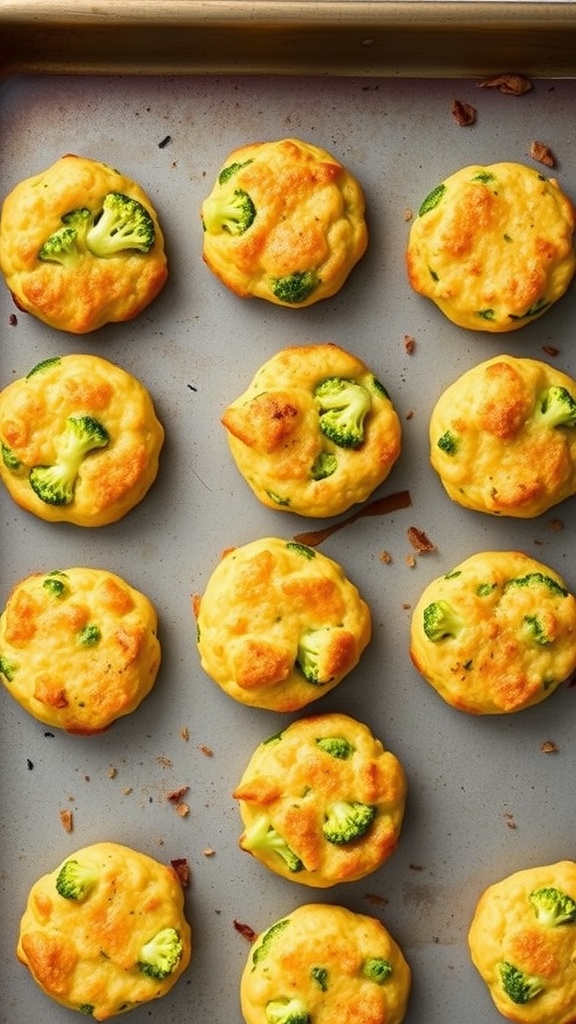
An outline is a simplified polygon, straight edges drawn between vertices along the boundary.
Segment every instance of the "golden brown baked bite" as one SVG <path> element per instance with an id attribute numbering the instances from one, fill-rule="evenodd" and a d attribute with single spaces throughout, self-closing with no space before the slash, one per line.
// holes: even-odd
<path id="1" fill-rule="evenodd" d="M 243 704 L 278 711 L 295 711 L 330 692 L 356 665 L 372 634 L 369 608 L 340 565 L 325 555 L 299 543 L 276 538 L 263 538 L 227 551 L 213 572 L 202 595 L 195 604 L 199 653 L 203 669 L 227 694 Z"/>
<path id="2" fill-rule="evenodd" d="M 341 288 L 352 269 L 365 252 L 368 239 L 363 192 L 357 180 L 333 155 L 318 146 L 293 138 L 258 142 L 239 147 L 228 156 L 208 197 L 202 202 L 203 254 L 205 262 L 218 278 L 234 292 L 243 297 L 255 296 L 287 307 L 303 307 L 334 295 Z"/>
<path id="3" fill-rule="evenodd" d="M 468 936 L 471 959 L 487 986 L 495 1006 L 503 1016 L 520 1024 L 573 1024 L 576 1004 L 576 862 L 565 860 L 548 865 L 532 867 L 518 871 L 489 886 L 480 897 L 473 916 Z"/>
<path id="4" fill-rule="evenodd" d="M 160 646 L 157 636 L 157 614 L 149 599 L 117 575 L 102 569 L 75 567 L 70 569 L 32 574 L 14 587 L 0 616 L 0 678 L 7 690 L 29 713 L 42 722 L 77 734 L 92 734 L 108 728 L 114 720 L 135 710 L 154 685 L 160 663 Z"/>
<path id="5" fill-rule="evenodd" d="M 69 522 L 79 526 L 96 527 L 117 521 L 142 500 L 156 477 L 160 452 L 164 439 L 164 430 L 156 416 L 151 397 L 141 382 L 120 367 L 96 355 L 72 354 L 47 359 L 35 366 L 25 377 L 15 380 L 0 392 L 0 476 L 16 504 L 44 520 Z"/>
<path id="6" fill-rule="evenodd" d="M 5 198 L 0 219 L 0 268 L 17 306 L 54 328 L 76 334 L 91 332 L 107 323 L 127 321 L 138 315 L 159 293 L 167 278 L 167 264 L 162 233 L 151 201 L 140 186 L 122 173 L 102 163 L 68 153 L 45 170 L 20 182 Z"/>
<path id="7" fill-rule="evenodd" d="M 506 332 L 518 329 L 539 317 L 566 292 L 576 266 L 573 238 L 575 223 L 575 208 L 554 179 L 546 179 L 537 169 L 514 162 L 502 162 L 486 166 L 474 165 L 459 169 L 434 188 L 421 204 L 418 215 L 411 225 L 406 256 L 408 279 L 415 291 L 431 299 L 446 316 L 457 325 L 477 331 Z"/>
<path id="8" fill-rule="evenodd" d="M 400 453 L 401 445 L 400 421 L 385 387 L 360 359 L 333 343 L 291 347 L 281 350 L 259 369 L 246 391 L 227 408 L 222 418 L 233 457 L 240 472 L 261 502 L 268 507 L 312 517 L 334 516 L 365 500 L 389 474 Z"/>
<path id="9" fill-rule="evenodd" d="M 98 1021 L 102 1021 L 168 994 L 188 965 L 191 954 L 191 929 L 186 919 L 182 886 L 174 868 L 158 862 L 146 854 L 114 842 L 99 842 L 76 851 L 55 869 L 41 877 L 32 885 L 21 921 L 16 954 L 43 991 L 58 1003 Z"/>
<path id="10" fill-rule="evenodd" d="M 464 507 L 494 515 L 527 518 L 538 516 L 576 492 L 576 381 L 563 372 L 540 360 L 500 355 L 479 364 L 467 371 L 444 390 L 432 411 L 429 428 L 431 462 L 450 498 Z"/>
<path id="11" fill-rule="evenodd" d="M 301 906 L 277 921 L 260 934 L 252 948 L 241 976 L 240 992 L 242 1013 L 246 1024 L 302 1024 L 314 1022 L 321 1024 L 401 1024 L 406 1012 L 411 988 L 411 971 L 401 949 L 383 924 L 377 918 L 354 912 L 342 906 L 315 903 Z"/>
<path id="12" fill-rule="evenodd" d="M 238 801 L 244 829 L 239 845 L 273 872 L 293 881 L 319 888 L 360 879 L 379 868 L 396 850 L 403 820 L 407 784 L 402 766 L 362 722 L 342 713 L 327 713 L 298 720 L 263 742 L 256 748 L 233 795 Z"/>
<path id="13" fill-rule="evenodd" d="M 544 700 L 576 669 L 576 601 L 557 572 L 523 553 L 516 551 L 485 551 L 473 555 L 427 585 L 416 603 L 412 614 L 410 652 L 415 666 L 445 701 L 460 710 L 476 714 L 514 713 Z"/>

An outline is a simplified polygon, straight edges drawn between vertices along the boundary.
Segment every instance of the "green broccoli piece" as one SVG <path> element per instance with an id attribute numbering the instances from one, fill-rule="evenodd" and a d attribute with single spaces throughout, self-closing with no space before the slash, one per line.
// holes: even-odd
<path id="1" fill-rule="evenodd" d="M 266 853 L 274 853 L 280 856 L 291 872 L 296 873 L 302 870 L 304 865 L 298 856 L 291 848 L 286 841 L 271 825 L 268 816 L 264 814 L 257 817 L 253 824 L 246 830 L 242 838 L 241 845 L 243 849 L 249 852 L 256 850 Z"/>
<path id="2" fill-rule="evenodd" d="M 37 363 L 26 375 L 26 380 L 39 373 L 41 373 L 57 365 L 61 362 L 61 357 L 57 356 L 55 357 L 50 357 Z"/>
<path id="3" fill-rule="evenodd" d="M 419 207 L 418 216 L 422 216 L 436 207 L 442 199 L 446 190 L 446 185 L 443 183 L 437 186 L 428 194 Z"/>
<path id="4" fill-rule="evenodd" d="M 290 918 L 283 918 L 272 925 L 258 938 L 252 952 L 252 970 L 254 970 L 258 964 L 268 956 L 270 946 L 274 938 L 288 926 L 290 922 Z"/>
<path id="5" fill-rule="evenodd" d="M 79 1012 L 85 1014 L 83 1015 L 91 1016 L 94 1014 L 95 1006 L 92 1004 L 85 1003 L 87 1004 L 80 1004 L 77 1008 Z"/>
<path id="6" fill-rule="evenodd" d="M 449 636 L 458 636 L 465 623 L 447 600 L 438 600 L 425 607 L 423 611 L 423 627 L 425 635 L 430 641 L 435 643 Z"/>
<path id="7" fill-rule="evenodd" d="M 505 586 L 505 590 L 511 587 L 520 587 L 540 585 L 547 587 L 550 592 L 558 596 L 567 597 L 568 592 L 558 581 L 547 575 L 539 571 L 535 571 L 527 574 L 522 577 L 517 577 L 506 582 Z"/>
<path id="8" fill-rule="evenodd" d="M 576 919 L 576 900 L 563 891 L 551 886 L 547 886 L 533 890 L 528 897 L 535 911 L 538 922 L 547 926 L 555 926 L 568 923 L 574 923 Z"/>
<path id="9" fill-rule="evenodd" d="M 296 541 L 287 541 L 286 546 L 289 550 L 293 551 L 308 560 L 312 560 L 316 555 L 314 549 L 306 545 Z"/>
<path id="10" fill-rule="evenodd" d="M 341 800 L 333 804 L 328 810 L 322 829 L 325 838 L 330 842 L 336 845 L 345 845 L 358 839 L 366 833 L 372 824 L 376 815 L 376 807 L 356 801 L 347 801 Z"/>
<path id="11" fill-rule="evenodd" d="M 16 664 L 10 661 L 4 656 L 0 654 L 0 675 L 3 675 L 8 682 L 12 682 L 18 667 Z"/>
<path id="12" fill-rule="evenodd" d="M 371 398 L 366 388 L 350 380 L 338 377 L 325 379 L 315 390 L 315 396 L 319 404 L 319 420 L 320 428 L 324 435 L 340 447 L 357 449 L 364 443 L 364 421 L 371 407 Z"/>
<path id="13" fill-rule="evenodd" d="M 476 591 L 476 595 L 480 597 L 485 597 L 490 596 L 496 588 L 497 584 L 493 582 L 483 582 L 477 585 Z"/>
<path id="14" fill-rule="evenodd" d="M 554 428 L 563 426 L 568 427 L 576 427 L 576 400 L 564 386 L 552 386 L 545 393 L 540 400 L 538 415 L 539 420 Z"/>
<path id="15" fill-rule="evenodd" d="M 317 966 L 313 966 L 310 971 L 310 975 L 313 981 L 317 984 L 321 991 L 326 992 L 328 988 L 328 982 L 329 972 L 325 967 Z"/>
<path id="16" fill-rule="evenodd" d="M 537 977 L 529 975 L 508 961 L 501 961 L 498 966 L 503 988 L 510 1000 L 519 1006 L 525 1004 L 534 998 L 543 991 L 544 986 Z"/>
<path id="17" fill-rule="evenodd" d="M 267 1024 L 310 1024 L 311 1017 L 303 1001 L 298 997 L 293 997 L 289 998 L 273 1000 L 268 1002 L 265 1009 Z"/>
<path id="18" fill-rule="evenodd" d="M 316 481 L 324 479 L 330 476 L 336 471 L 338 462 L 337 457 L 332 453 L 324 452 L 320 452 L 313 464 L 311 468 L 311 476 Z"/>
<path id="19" fill-rule="evenodd" d="M 43 244 L 38 252 L 38 259 L 43 262 L 56 262 L 66 267 L 70 267 L 75 265 L 78 259 L 77 238 L 77 233 L 75 228 L 71 226 L 64 226 L 50 235 Z"/>
<path id="20" fill-rule="evenodd" d="M 334 627 L 321 627 L 323 628 L 305 631 L 299 639 L 297 650 L 296 666 L 307 682 L 317 686 L 325 685 L 332 680 L 333 676 L 326 670 L 326 660 L 333 633 Z"/>
<path id="21" fill-rule="evenodd" d="M 365 961 L 362 967 L 362 973 L 363 977 L 374 982 L 379 985 L 383 984 L 392 973 L 393 968 L 390 962 L 383 958 L 379 957 L 371 957 Z"/>
<path id="22" fill-rule="evenodd" d="M 85 240 L 87 248 L 93 255 L 104 258 L 110 257 L 126 250 L 136 250 L 146 254 L 155 243 L 155 228 L 150 214 L 140 202 L 122 193 L 113 191 L 105 195 L 102 204 L 102 210 L 86 233 Z"/>
<path id="23" fill-rule="evenodd" d="M 61 597 L 65 595 L 68 589 L 67 582 L 67 574 L 63 572 L 55 570 L 43 578 L 42 587 L 51 593 L 54 597 Z"/>
<path id="24" fill-rule="evenodd" d="M 57 441 L 57 458 L 55 464 L 48 466 L 37 466 L 32 469 L 29 476 L 30 485 L 39 498 L 47 504 L 58 505 L 68 504 L 73 500 L 75 484 L 80 466 L 87 453 L 95 449 L 105 447 L 110 439 L 107 431 L 98 421 L 90 416 L 69 416 L 66 421 L 66 429 Z"/>
<path id="25" fill-rule="evenodd" d="M 2 461 L 6 468 L 12 472 L 16 472 L 20 469 L 22 464 L 11 448 L 3 443 L 1 443 L 1 449 Z"/>
<path id="26" fill-rule="evenodd" d="M 146 943 L 142 947 L 139 951 L 137 965 L 144 974 L 153 979 L 162 980 L 175 971 L 179 965 L 183 952 L 183 945 L 180 935 L 174 927 L 167 927 L 161 930 Z"/>
<path id="27" fill-rule="evenodd" d="M 332 736 L 334 737 L 321 737 L 316 739 L 316 744 L 325 752 L 331 756 L 341 760 L 346 760 L 350 758 L 355 751 L 355 747 L 345 737 Z"/>
<path id="28" fill-rule="evenodd" d="M 253 159 L 249 159 L 243 162 L 234 162 L 224 167 L 220 172 L 218 176 L 218 182 L 220 185 L 224 184 L 235 174 L 244 167 L 252 163 Z"/>
<path id="29" fill-rule="evenodd" d="M 101 631 L 99 627 L 94 624 L 89 624 L 81 630 L 78 636 L 78 641 L 82 647 L 92 647 L 99 643 L 101 636 Z"/>
<path id="30" fill-rule="evenodd" d="M 55 886 L 59 895 L 65 899 L 76 901 L 84 901 L 98 882 L 98 871 L 92 866 L 83 864 L 75 859 L 69 859 L 62 865 L 56 879 Z"/>
<path id="31" fill-rule="evenodd" d="M 449 430 L 448 430 L 437 440 L 437 447 L 446 454 L 451 456 L 456 454 L 459 444 L 459 440 L 456 434 Z"/>
<path id="32" fill-rule="evenodd" d="M 204 229 L 210 234 L 217 234 L 224 231 L 234 236 L 239 236 L 245 233 L 251 226 L 255 219 L 257 213 L 256 208 L 249 194 L 245 190 L 237 188 L 230 195 L 209 197 L 205 202 L 203 209 L 203 221 Z"/>
<path id="33" fill-rule="evenodd" d="M 272 293 L 283 303 L 290 305 L 296 305 L 305 302 L 322 281 L 316 271 L 311 270 L 297 271 L 285 276 L 271 279 L 270 286 Z"/>
<path id="34" fill-rule="evenodd" d="M 546 631 L 541 621 L 537 615 L 526 615 L 523 620 L 531 639 L 539 646 L 546 646 L 553 642 L 553 638 Z"/>

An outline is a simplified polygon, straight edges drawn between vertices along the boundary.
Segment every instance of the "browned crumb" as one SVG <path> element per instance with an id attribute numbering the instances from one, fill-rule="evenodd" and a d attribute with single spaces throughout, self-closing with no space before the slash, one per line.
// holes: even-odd
<path id="1" fill-rule="evenodd" d="M 407 602 L 404 602 L 402 605 L 402 609 L 405 610 L 410 610 L 411 608 L 411 604 Z"/>
<path id="2" fill-rule="evenodd" d="M 453 100 L 451 109 L 452 115 L 456 123 L 460 126 L 470 126 L 476 122 L 477 112 L 475 107 L 468 103 L 456 99 Z"/>
<path id="3" fill-rule="evenodd" d="M 414 568 L 416 564 L 416 560 L 414 555 L 412 554 L 408 554 L 405 559 L 407 567 L 410 568 Z"/>
<path id="4" fill-rule="evenodd" d="M 558 356 L 560 351 L 556 346 L 549 345 L 542 346 L 544 352 L 550 356 L 554 357 Z"/>
<path id="5" fill-rule="evenodd" d="M 414 526 L 410 526 L 407 531 L 407 536 L 410 543 L 417 553 L 421 555 L 430 553 L 437 550 L 436 546 L 428 537 L 424 531 Z"/>
<path id="6" fill-rule="evenodd" d="M 9 316 L 8 321 L 10 326 L 16 326 L 18 323 L 18 319 L 16 314 L 12 313 Z"/>
<path id="7" fill-rule="evenodd" d="M 409 867 L 411 870 L 420 872 L 424 870 L 424 866 L 422 865 L 417 864 L 413 863 L 409 863 Z"/>
<path id="8" fill-rule="evenodd" d="M 110 766 L 108 770 L 108 776 L 111 780 L 117 776 L 117 769 L 118 768 Z"/>
<path id="9" fill-rule="evenodd" d="M 389 902 L 387 898 L 378 894 L 374 893 L 365 893 L 364 897 L 371 905 L 380 906 L 385 906 Z"/>
<path id="10" fill-rule="evenodd" d="M 181 737 L 183 741 L 188 742 L 189 738 L 189 731 L 187 727 L 186 726 L 182 726 L 180 730 L 180 737 Z"/>
<path id="11" fill-rule="evenodd" d="M 197 594 L 192 595 L 192 611 L 195 618 L 197 618 L 199 613 L 200 606 L 201 600 L 201 595 Z"/>
<path id="12" fill-rule="evenodd" d="M 210 847 L 206 847 L 202 852 L 204 857 L 210 857 L 214 856 L 216 851 L 212 848 Z"/>
<path id="13" fill-rule="evenodd" d="M 258 933 L 252 928 L 250 926 L 235 919 L 234 918 L 233 923 L 235 930 L 249 941 L 252 942 L 257 938 Z"/>
<path id="14" fill-rule="evenodd" d="M 411 221 L 413 217 L 413 213 L 411 209 L 406 209 L 404 212 L 404 221 L 407 222 Z"/>
<path id="15" fill-rule="evenodd" d="M 411 420 L 414 416 L 414 412 L 413 410 L 409 410 L 406 414 L 405 416 L 406 420 Z"/>
<path id="16" fill-rule="evenodd" d="M 408 334 L 404 336 L 404 345 L 406 353 L 410 355 L 414 353 L 416 346 L 416 342 L 414 337 Z"/>
<path id="17" fill-rule="evenodd" d="M 59 812 L 60 821 L 66 833 L 71 833 L 73 830 L 73 814 L 71 810 L 67 809 Z"/>
<path id="18" fill-rule="evenodd" d="M 501 92 L 509 95 L 520 96 L 532 90 L 533 86 L 531 81 L 527 77 L 516 74 L 502 74 L 477 83 L 480 88 L 496 88 Z"/>
<path id="19" fill-rule="evenodd" d="M 531 157 L 538 162 L 546 166 L 551 168 L 556 166 L 556 158 L 551 148 L 544 143 L 536 140 L 531 143 L 530 150 Z"/>
<path id="20" fill-rule="evenodd" d="M 133 791 L 133 787 L 129 786 L 125 787 L 124 787 L 122 791 L 124 795 L 130 795 Z"/>
<path id="21" fill-rule="evenodd" d="M 515 830 L 517 827 L 512 814 L 506 811 L 503 816 L 506 824 L 509 829 Z"/>
<path id="22" fill-rule="evenodd" d="M 379 557 L 381 562 L 385 564 L 390 564 L 392 561 L 392 557 L 389 551 L 385 550 L 381 552 Z"/>
<path id="23" fill-rule="evenodd" d="M 550 528 L 555 532 L 561 532 L 564 528 L 564 524 L 562 520 L 558 518 L 552 518 L 549 523 Z"/>
<path id="24" fill-rule="evenodd" d="M 171 759 L 164 755 L 157 756 L 157 763 L 163 767 L 172 767 L 172 763 Z"/>
<path id="25" fill-rule="evenodd" d="M 177 813 L 180 817 L 186 817 L 190 813 L 190 809 L 189 805 L 183 802 L 177 803 L 175 808 Z"/>
<path id="26" fill-rule="evenodd" d="M 542 743 L 540 748 L 543 753 L 549 754 L 553 754 L 558 753 L 559 749 L 557 745 L 554 741 L 548 740 Z"/>
<path id="27" fill-rule="evenodd" d="M 208 757 L 212 757 L 213 755 L 213 751 L 208 745 L 202 744 L 201 744 L 198 749 L 203 754 Z"/>
<path id="28" fill-rule="evenodd" d="M 189 864 L 186 858 L 179 858 L 172 860 L 170 862 L 178 877 L 183 888 L 187 888 L 190 881 L 190 869 Z"/>
<path id="29" fill-rule="evenodd" d="M 166 793 L 166 799 L 170 802 L 176 804 L 180 802 L 182 798 L 189 790 L 189 786 L 186 785 L 174 790 Z"/>

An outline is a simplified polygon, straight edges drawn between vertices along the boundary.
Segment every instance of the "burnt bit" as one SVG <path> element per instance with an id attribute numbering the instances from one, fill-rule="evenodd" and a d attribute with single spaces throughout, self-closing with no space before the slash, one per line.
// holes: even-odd
<path id="1" fill-rule="evenodd" d="M 414 337 L 410 335 L 406 334 L 404 337 L 404 346 L 405 350 L 408 355 L 412 355 L 416 348 L 416 342 Z"/>
<path id="2" fill-rule="evenodd" d="M 171 135 L 167 134 L 158 144 L 158 149 L 163 149 L 165 148 L 171 143 L 172 139 Z"/>
<path id="3" fill-rule="evenodd" d="M 247 924 L 234 919 L 233 921 L 233 925 L 236 931 L 251 943 L 255 941 L 258 933 L 250 926 Z"/>
<path id="4" fill-rule="evenodd" d="M 533 85 L 530 79 L 524 76 L 516 74 L 502 74 L 489 78 L 478 83 L 478 88 L 494 88 L 507 95 L 520 96 L 532 90 Z"/>
<path id="5" fill-rule="evenodd" d="M 375 906 L 379 906 L 383 907 L 387 905 L 389 901 L 387 898 L 379 894 L 373 893 L 365 893 L 364 898 L 370 905 Z"/>
<path id="6" fill-rule="evenodd" d="M 546 166 L 551 168 L 555 167 L 557 163 L 555 155 L 549 146 L 542 142 L 535 140 L 530 144 L 530 156 L 536 161 Z"/>
<path id="7" fill-rule="evenodd" d="M 555 754 L 559 752 L 559 748 L 555 742 L 551 740 L 547 740 L 542 743 L 540 749 L 542 753 L 549 754 Z"/>
<path id="8" fill-rule="evenodd" d="M 18 322 L 18 319 L 16 314 L 15 313 L 11 313 L 8 318 L 8 322 L 10 326 L 17 326 Z"/>
<path id="9" fill-rule="evenodd" d="M 417 527 L 412 526 L 407 529 L 407 536 L 411 545 L 419 555 L 423 555 L 437 551 L 436 545 L 430 540 L 425 532 Z"/>
<path id="10" fill-rule="evenodd" d="M 517 827 L 513 814 L 509 812 L 505 812 L 503 815 L 504 820 L 507 827 L 512 830 L 515 830 Z"/>
<path id="11" fill-rule="evenodd" d="M 454 120 L 458 126 L 466 127 L 474 124 L 477 119 L 477 111 L 474 106 L 466 102 L 454 99 L 452 103 L 451 112 Z"/>
<path id="12" fill-rule="evenodd" d="M 544 352 L 548 355 L 552 357 L 558 357 L 560 350 L 556 346 L 550 345 L 543 345 L 542 347 Z"/>
<path id="13" fill-rule="evenodd" d="M 26 761 L 28 770 L 31 771 L 34 769 L 34 765 L 33 761 L 29 758 L 28 757 Z"/>
<path id="14" fill-rule="evenodd" d="M 71 833 L 73 830 L 73 815 L 72 811 L 68 809 L 63 809 L 65 810 L 60 810 L 59 815 L 60 821 L 66 833 Z"/>
<path id="15" fill-rule="evenodd" d="M 183 888 L 188 888 L 190 881 L 190 877 L 191 873 L 189 864 L 187 858 L 179 858 L 169 861 L 176 874 Z"/>

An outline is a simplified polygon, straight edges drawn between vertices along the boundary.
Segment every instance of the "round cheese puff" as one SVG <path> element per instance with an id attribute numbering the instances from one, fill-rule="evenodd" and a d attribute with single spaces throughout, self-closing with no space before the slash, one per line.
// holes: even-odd
<path id="1" fill-rule="evenodd" d="M 267 1024 L 271 1021 L 312 1021 L 316 1024 L 341 1024 L 350 1020 L 357 1024 L 401 1024 L 406 1013 L 411 983 L 411 970 L 399 946 L 382 923 L 374 917 L 354 912 L 342 906 L 313 903 L 299 907 L 273 924 L 256 939 L 241 976 L 240 991 L 242 1013 L 246 1024 Z"/>
<path id="2" fill-rule="evenodd" d="M 490 514 L 528 519 L 535 517 L 576 493 L 576 381 L 561 371 L 539 360 L 501 355 L 481 363 L 467 371 L 441 394 L 432 412 L 429 425 L 430 459 L 449 497 L 463 507 Z"/>
<path id="3" fill-rule="evenodd" d="M 576 862 L 565 860 L 550 865 L 533 867 L 518 871 L 488 887 L 481 896 L 475 909 L 468 936 L 471 959 L 487 986 L 496 1008 L 505 1017 L 520 1024 L 573 1024 L 576 1002 Z"/>
<path id="4" fill-rule="evenodd" d="M 120 577 L 106 570 L 82 567 L 31 575 L 15 586 L 0 617 L 0 678 L 8 691 L 26 711 L 45 724 L 77 734 L 92 734 L 105 730 L 118 718 L 134 711 L 153 687 L 159 668 L 161 655 L 157 632 L 157 614 L 150 600 Z"/>
<path id="5" fill-rule="evenodd" d="M 400 420 L 383 385 L 360 359 L 333 343 L 291 347 L 280 351 L 260 368 L 246 391 L 229 406 L 222 418 L 233 457 L 240 472 L 260 501 L 266 506 L 311 517 L 331 517 L 366 499 L 389 474 L 400 453 L 401 445 Z"/>
<path id="6" fill-rule="evenodd" d="M 545 700 L 576 668 L 576 599 L 567 589 L 563 579 L 554 570 L 519 551 L 488 551 L 472 555 L 443 576 L 432 581 L 423 591 L 412 613 L 410 653 L 415 666 L 445 701 L 457 709 L 475 714 L 492 714 L 516 712 Z"/>
<path id="7" fill-rule="evenodd" d="M 185 917 L 183 888 L 175 870 L 134 849 L 112 842 L 100 842 L 76 851 L 54 870 L 38 879 L 31 888 L 21 921 L 16 956 L 27 967 L 42 990 L 59 1004 L 82 1013 L 97 1021 L 103 1021 L 167 994 L 188 966 L 191 955 L 191 929 Z"/>
<path id="8" fill-rule="evenodd" d="M 110 322 L 123 322 L 134 318 L 158 295 L 167 278 L 167 264 L 162 233 L 151 201 L 138 184 L 111 167 L 87 158 L 66 154 L 47 169 L 19 183 L 4 200 L 0 221 L 0 268 L 18 307 L 54 328 L 76 334 L 91 332 Z"/>
<path id="9" fill-rule="evenodd" d="M 462 327 L 478 331 L 510 332 L 534 321 L 565 293 L 576 269 L 576 256 L 573 245 L 576 210 L 555 179 L 547 179 L 536 169 L 516 163 L 504 162 L 486 166 L 472 165 L 458 170 L 439 185 L 425 198 L 411 226 L 406 256 L 408 280 L 414 290 L 432 300 L 449 320 Z"/>
<path id="10" fill-rule="evenodd" d="M 199 654 L 203 669 L 227 694 L 243 704 L 282 712 L 295 711 L 323 696 L 337 685 L 357 664 L 371 636 L 371 615 L 366 603 L 335 561 L 305 545 L 276 538 L 263 538 L 227 551 L 212 574 L 201 598 L 195 600 Z"/>
<path id="11" fill-rule="evenodd" d="M 305 307 L 332 296 L 339 291 L 354 266 L 364 254 L 368 240 L 363 192 L 357 180 L 333 155 L 315 145 L 293 138 L 276 141 L 258 142 L 242 146 L 229 155 L 219 173 L 211 193 L 202 203 L 203 257 L 207 265 L 224 284 L 241 297 L 255 296 L 287 307 Z"/>
<path id="12" fill-rule="evenodd" d="M 259 745 L 254 752 L 233 795 L 238 801 L 244 828 L 239 845 L 272 871 L 292 881 L 319 888 L 360 879 L 379 868 L 397 848 L 403 819 L 407 786 L 405 774 L 399 760 L 375 738 L 367 726 L 344 714 L 328 713 L 298 720 Z"/>
<path id="13" fill-rule="evenodd" d="M 16 503 L 40 518 L 51 522 L 64 521 L 85 527 L 103 526 L 117 521 L 142 500 L 156 478 L 160 451 L 164 440 L 164 430 L 156 416 L 151 397 L 143 384 L 122 368 L 96 355 L 72 354 L 45 360 L 0 392 L 0 476 Z"/>

